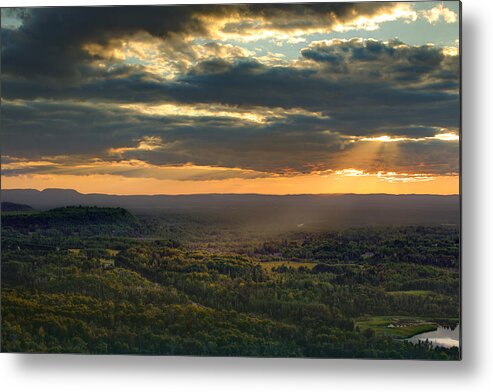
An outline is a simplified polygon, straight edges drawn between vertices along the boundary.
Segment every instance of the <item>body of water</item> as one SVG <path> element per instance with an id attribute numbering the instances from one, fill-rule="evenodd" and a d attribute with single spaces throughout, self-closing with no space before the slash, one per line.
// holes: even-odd
<path id="1" fill-rule="evenodd" d="M 459 324 L 453 328 L 439 326 L 436 330 L 418 334 L 406 340 L 413 343 L 423 342 L 427 340 L 435 347 L 444 347 L 448 348 L 455 347 L 459 347 L 459 339 L 460 331 Z"/>

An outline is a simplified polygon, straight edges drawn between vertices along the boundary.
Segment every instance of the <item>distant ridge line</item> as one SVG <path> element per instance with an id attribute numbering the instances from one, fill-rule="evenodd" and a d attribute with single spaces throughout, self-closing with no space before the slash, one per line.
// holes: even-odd
<path id="1" fill-rule="evenodd" d="M 460 196 L 460 194 L 442 194 L 420 193 L 303 193 L 281 194 L 257 193 L 194 193 L 172 194 L 122 194 L 100 193 L 97 192 L 83 193 L 73 189 L 67 188 L 46 188 L 42 190 L 31 188 L 12 188 L 10 189 L 2 189 L 2 192 L 24 192 L 35 192 L 40 193 L 57 191 L 70 193 L 85 196 L 100 196 L 123 197 L 157 197 L 162 196 L 166 197 L 195 196 L 270 196 L 274 197 L 293 196 L 432 196 L 442 197 L 453 196 Z"/>
<path id="2" fill-rule="evenodd" d="M 326 227 L 388 225 L 458 224 L 460 220 L 460 197 L 456 195 L 424 195 L 410 194 L 404 195 L 382 194 L 306 194 L 284 195 L 249 194 L 195 194 L 173 195 L 133 195 L 83 194 L 73 190 L 49 188 L 45 190 L 4 190 L 1 195 L 2 200 L 16 203 L 29 205 L 38 210 L 46 210 L 58 207 L 78 206 L 118 207 L 126 209 L 135 214 L 187 214 L 195 218 L 208 216 L 217 219 L 237 219 L 242 222 L 251 220 L 263 222 L 267 225 L 287 226 L 302 223 Z"/>

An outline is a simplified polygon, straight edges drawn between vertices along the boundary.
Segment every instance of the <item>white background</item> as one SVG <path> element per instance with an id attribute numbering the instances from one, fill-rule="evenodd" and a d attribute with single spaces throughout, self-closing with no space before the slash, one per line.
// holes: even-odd
<path id="1" fill-rule="evenodd" d="M 347 392 L 356 391 L 450 391 L 493 391 L 492 337 L 493 263 L 492 212 L 493 134 L 489 126 L 493 111 L 492 96 L 493 2 L 482 0 L 463 0 L 463 210 L 463 361 L 456 362 L 338 360 L 156 357 L 0 354 L 0 390 L 9 391 L 119 391 L 209 391 L 304 391 L 328 389 Z M 131 4 L 137 1 L 28 1 L 2 0 L 2 6 L 118 4 Z M 203 3 L 186 0 L 182 3 Z M 145 4 L 166 2 L 146 1 Z"/>

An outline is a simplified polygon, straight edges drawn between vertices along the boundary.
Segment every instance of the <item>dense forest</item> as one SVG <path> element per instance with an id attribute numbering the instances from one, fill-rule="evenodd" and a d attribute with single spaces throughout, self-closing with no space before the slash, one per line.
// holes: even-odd
<path id="1" fill-rule="evenodd" d="M 429 343 L 410 344 L 405 339 L 419 332 L 458 322 L 460 297 L 459 233 L 457 225 L 443 225 L 351 228 L 335 230 L 308 230 L 300 227 L 287 231 L 263 230 L 222 216 L 171 212 L 135 216 L 122 208 L 66 207 L 41 212 L 28 209 L 3 211 L 2 219 L 2 351 L 17 352 L 123 353 L 127 354 L 294 357 L 459 359 L 459 349 L 434 347 Z"/>

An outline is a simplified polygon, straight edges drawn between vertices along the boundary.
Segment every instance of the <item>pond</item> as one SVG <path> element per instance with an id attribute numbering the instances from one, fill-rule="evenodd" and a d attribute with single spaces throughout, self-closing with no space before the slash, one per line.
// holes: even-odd
<path id="1" fill-rule="evenodd" d="M 406 340 L 413 343 L 423 342 L 427 340 L 435 347 L 443 347 L 448 348 L 455 347 L 459 347 L 460 325 L 458 324 L 452 328 L 439 326 L 436 330 L 418 334 L 413 336 Z"/>

